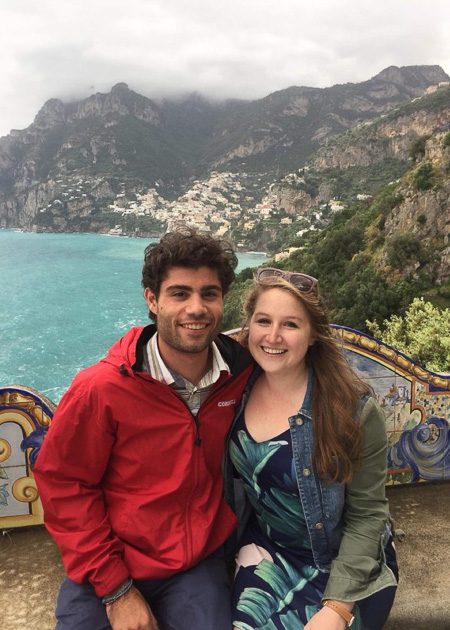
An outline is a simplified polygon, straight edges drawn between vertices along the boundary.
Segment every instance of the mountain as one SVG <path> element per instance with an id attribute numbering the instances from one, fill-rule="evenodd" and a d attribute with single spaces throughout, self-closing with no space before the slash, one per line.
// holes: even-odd
<path id="1" fill-rule="evenodd" d="M 332 315 L 332 321 L 359 330 L 369 332 L 367 320 L 376 321 L 379 325 L 394 314 L 401 316 L 415 297 L 422 297 L 441 308 L 450 308 L 450 124 L 420 138 L 412 145 L 408 168 L 398 180 L 387 185 L 376 195 L 354 203 L 334 215 L 323 229 L 296 236 L 294 231 L 286 242 L 290 255 L 277 262 L 277 266 L 293 271 L 301 271 L 319 279 L 322 293 Z M 225 309 L 224 328 L 231 329 L 239 326 L 240 303 L 250 275 L 246 269 L 230 291 Z M 276 238 L 274 232 L 269 238 Z"/>
<path id="2" fill-rule="evenodd" d="M 53 230 L 96 231 L 105 228 L 104 214 L 120 195 L 141 193 L 156 186 L 169 200 L 184 192 L 196 178 L 206 178 L 213 171 L 241 172 L 245 188 L 245 177 L 257 174 L 262 196 L 264 186 L 287 172 L 302 167 L 313 152 L 330 141 L 336 134 L 367 123 L 412 98 L 421 96 L 428 87 L 450 80 L 439 66 L 415 66 L 403 68 L 390 67 L 364 83 L 339 85 L 328 88 L 291 87 L 255 101 L 238 101 L 211 102 L 196 94 L 177 100 L 153 100 L 136 93 L 123 83 L 114 86 L 109 94 L 97 93 L 82 101 L 66 104 L 56 98 L 47 101 L 29 127 L 0 138 L 0 223 L 2 227 L 15 226 L 27 229 L 47 225 Z"/>
<path id="3" fill-rule="evenodd" d="M 311 155 L 306 162 L 304 168 L 286 175 L 274 184 L 273 190 L 277 195 L 277 205 L 292 214 L 297 214 L 308 207 L 335 199 L 348 203 L 355 200 L 358 194 L 373 195 L 388 183 L 401 177 L 409 166 L 414 143 L 440 130 L 444 130 L 450 124 L 450 86 L 444 86 L 434 92 L 418 97 L 397 106 L 380 116 L 366 123 L 359 123 L 344 133 L 333 136 L 326 144 Z"/>
<path id="4" fill-rule="evenodd" d="M 213 134 L 208 143 L 208 160 L 214 167 L 225 165 L 238 169 L 264 172 L 269 170 L 272 175 L 279 171 L 284 172 L 303 165 L 308 156 L 332 137 L 355 125 L 364 123 L 390 110 L 397 105 L 416 96 L 421 96 L 428 87 L 450 79 L 439 66 L 415 66 L 406 68 L 388 68 L 368 81 L 356 84 L 350 83 L 323 89 L 303 87 L 292 87 L 272 94 L 260 100 L 247 103 L 236 111 L 231 112 Z"/>

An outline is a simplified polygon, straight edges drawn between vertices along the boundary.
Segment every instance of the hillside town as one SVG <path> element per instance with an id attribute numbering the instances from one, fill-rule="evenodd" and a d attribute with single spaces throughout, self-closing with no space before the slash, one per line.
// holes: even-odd
<path id="1" fill-rule="evenodd" d="M 154 188 L 135 194 L 128 194 L 125 182 L 120 183 L 121 191 L 107 210 L 117 215 L 117 223 L 107 233 L 114 235 L 127 234 L 126 221 L 128 216 L 147 217 L 158 223 L 163 231 L 171 231 L 183 225 L 221 237 L 232 232 L 242 235 L 236 244 L 237 248 L 248 248 L 250 244 L 248 238 L 258 224 L 275 222 L 280 226 L 292 226 L 294 235 L 300 237 L 308 231 L 315 230 L 322 226 L 326 216 L 344 209 L 344 203 L 334 200 L 316 207 L 312 204 L 298 213 L 290 208 L 280 208 L 278 195 L 271 184 L 261 197 L 259 178 L 254 176 L 254 182 L 249 184 L 249 174 L 213 171 L 208 179 L 202 181 L 196 180 L 188 190 L 174 201 L 168 201 Z M 285 178 L 293 181 L 297 174 L 291 174 Z M 254 194 L 248 194 L 251 187 L 255 190 Z"/>
<path id="2" fill-rule="evenodd" d="M 214 171 L 206 181 L 195 180 L 192 186 L 182 195 L 172 202 L 168 201 L 153 188 L 130 197 L 127 193 L 125 183 L 121 183 L 122 190 L 108 209 L 123 217 L 134 214 L 139 217 L 149 216 L 169 231 L 183 224 L 202 231 L 210 231 L 220 236 L 229 230 L 233 221 L 240 221 L 243 215 L 245 206 L 254 202 L 254 196 L 245 194 L 238 174 L 227 172 L 221 173 Z M 116 230 L 120 230 L 120 220 Z"/>

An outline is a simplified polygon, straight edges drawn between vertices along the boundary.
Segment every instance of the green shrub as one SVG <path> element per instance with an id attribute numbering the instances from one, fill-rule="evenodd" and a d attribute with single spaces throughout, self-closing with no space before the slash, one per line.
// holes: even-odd
<path id="1" fill-rule="evenodd" d="M 450 364 L 450 309 L 441 310 L 436 308 L 430 303 L 416 297 L 406 311 L 404 317 L 393 315 L 390 319 L 383 322 L 383 331 L 375 322 L 367 321 L 366 324 L 373 335 L 406 354 L 418 363 L 430 370 L 447 372 Z"/>
<path id="2" fill-rule="evenodd" d="M 415 139 L 411 144 L 409 151 L 409 157 L 414 161 L 419 160 L 423 158 L 425 154 L 426 141 L 432 136 L 428 135 L 425 135 Z"/>
<path id="3" fill-rule="evenodd" d="M 406 233 L 392 236 L 389 240 L 386 247 L 387 259 L 388 264 L 393 267 L 399 269 L 403 269 L 406 264 L 414 260 L 417 260 L 421 248 L 421 244 L 419 240 L 411 234 Z"/>
<path id="4" fill-rule="evenodd" d="M 353 264 L 345 276 L 336 280 L 333 287 L 329 288 L 325 297 L 329 297 L 328 302 L 332 308 L 331 317 L 332 321 L 338 324 L 351 327 L 364 332 L 367 331 L 366 320 L 369 319 L 380 323 L 393 313 L 402 312 L 417 293 L 415 284 L 411 282 L 401 281 L 389 286 L 386 281 L 376 269 L 373 264 L 369 265 L 355 270 Z"/>
<path id="5" fill-rule="evenodd" d="M 394 183 L 387 186 L 378 194 L 376 198 L 370 206 L 369 211 L 370 216 L 374 218 L 380 214 L 386 218 L 395 207 L 402 203 L 403 197 L 398 191 L 398 184 Z M 380 226 L 382 220 L 380 217 L 378 226 L 381 231 L 384 227 L 384 223 Z"/>
<path id="6" fill-rule="evenodd" d="M 237 282 L 233 283 L 230 290 L 226 296 L 224 302 L 224 313 L 222 321 L 222 330 L 225 331 L 240 327 L 243 323 L 243 310 L 242 305 L 246 293 L 253 284 L 253 270 L 245 270 L 244 278 L 237 278 Z M 250 277 L 245 277 L 250 274 Z"/>
<path id="7" fill-rule="evenodd" d="M 417 221 L 420 225 L 424 225 L 426 223 L 427 219 L 426 215 L 425 214 L 421 214 L 417 217 Z"/>
<path id="8" fill-rule="evenodd" d="M 419 167 L 419 168 L 414 175 L 414 182 L 416 189 L 420 191 L 424 191 L 428 190 L 433 187 L 434 179 L 434 170 L 432 164 L 427 162 Z"/>

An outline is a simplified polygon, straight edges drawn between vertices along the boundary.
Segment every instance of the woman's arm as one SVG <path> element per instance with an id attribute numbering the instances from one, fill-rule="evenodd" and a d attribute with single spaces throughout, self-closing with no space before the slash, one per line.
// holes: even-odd
<path id="1" fill-rule="evenodd" d="M 363 440 L 361 462 L 355 462 L 356 470 L 352 480 L 346 487 L 343 534 L 338 555 L 332 564 L 330 576 L 323 598 L 348 602 L 358 601 L 388 586 L 396 585 L 395 577 L 385 563 L 383 545 L 389 513 L 385 490 L 387 467 L 386 455 L 387 451 L 387 439 L 384 414 L 377 402 L 372 398 L 368 398 L 363 408 L 360 422 L 363 433 Z"/>

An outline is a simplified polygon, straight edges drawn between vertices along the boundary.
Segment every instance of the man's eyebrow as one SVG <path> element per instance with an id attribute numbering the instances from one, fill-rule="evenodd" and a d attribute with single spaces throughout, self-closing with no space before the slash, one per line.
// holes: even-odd
<path id="1" fill-rule="evenodd" d="M 170 285 L 164 290 L 169 291 L 174 290 L 193 291 L 193 287 L 189 285 L 177 284 L 172 284 L 174 285 Z M 211 285 L 205 285 L 201 287 L 200 288 L 201 291 L 205 291 L 214 290 L 222 291 L 222 287 L 219 285 L 213 284 L 209 284 Z"/>
<path id="2" fill-rule="evenodd" d="M 172 290 L 176 289 L 181 290 L 192 290 L 192 287 L 188 285 L 178 284 L 174 284 L 166 287 L 166 290 Z"/>

